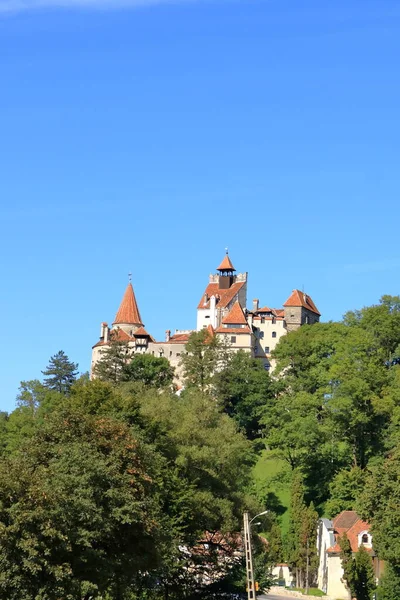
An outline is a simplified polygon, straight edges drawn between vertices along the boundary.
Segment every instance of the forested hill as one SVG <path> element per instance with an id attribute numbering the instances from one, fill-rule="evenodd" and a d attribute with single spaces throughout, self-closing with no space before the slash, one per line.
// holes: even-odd
<path id="1" fill-rule="evenodd" d="M 15 411 L 0 416 L 0 600 L 90 599 L 127 600 L 151 598 L 206 598 L 212 581 L 226 589 L 244 589 L 243 572 L 232 558 L 221 571 L 221 548 L 235 547 L 244 509 L 254 513 L 270 510 L 260 523 L 269 544 L 259 544 L 257 559 L 258 578 L 268 584 L 267 566 L 286 559 L 304 578 L 306 547 L 311 579 L 316 565 L 315 536 L 317 516 L 333 517 L 343 509 L 354 509 L 372 524 L 375 551 L 388 563 L 380 597 L 384 600 L 400 599 L 400 320 L 400 297 L 383 296 L 379 304 L 347 313 L 341 321 L 304 326 L 282 338 L 273 355 L 278 365 L 272 376 L 245 353 L 234 353 L 206 331 L 192 334 L 182 359 L 186 385 L 183 392 L 177 396 L 171 367 L 165 359 L 146 355 L 129 356 L 124 343 L 114 342 L 105 353 L 93 382 L 77 374 L 78 367 L 62 351 L 51 358 L 41 380 L 22 382 Z M 260 474 L 268 479 L 268 459 L 285 465 L 285 484 L 290 495 L 286 506 L 270 488 L 260 485 Z M 205 547 L 219 550 L 200 565 Z M 209 535 L 225 540 L 216 544 L 200 544 Z M 213 578 L 198 569 L 211 569 L 212 558 L 216 560 Z"/>

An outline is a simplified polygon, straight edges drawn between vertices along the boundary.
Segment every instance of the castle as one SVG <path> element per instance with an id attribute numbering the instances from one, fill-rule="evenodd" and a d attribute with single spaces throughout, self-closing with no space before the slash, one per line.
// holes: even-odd
<path id="1" fill-rule="evenodd" d="M 271 354 L 281 337 L 305 324 L 312 324 L 319 321 L 320 314 L 311 297 L 299 290 L 295 289 L 281 308 L 260 307 L 258 299 L 253 300 L 251 309 L 247 309 L 247 273 L 237 273 L 227 252 L 215 273 L 210 275 L 208 284 L 197 307 L 197 331 L 207 328 L 210 333 L 228 341 L 233 351 L 243 350 L 262 361 L 266 370 L 274 367 Z M 138 353 L 147 353 L 159 357 L 165 357 L 176 370 L 176 374 L 178 381 L 181 374 L 180 357 L 185 351 L 185 346 L 193 330 L 175 330 L 174 335 L 167 329 L 165 340 L 161 342 L 154 339 L 145 329 L 139 310 L 132 284 L 129 281 L 111 329 L 105 321 L 101 325 L 100 340 L 93 346 L 92 353 L 91 371 L 100 358 L 102 353 L 112 340 L 127 342 L 131 355 Z"/>

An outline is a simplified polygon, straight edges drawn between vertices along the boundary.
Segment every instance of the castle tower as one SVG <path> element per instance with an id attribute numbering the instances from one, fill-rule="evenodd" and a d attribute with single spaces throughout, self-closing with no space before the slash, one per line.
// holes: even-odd
<path id="1" fill-rule="evenodd" d="M 295 289 L 284 305 L 284 316 L 288 333 L 289 332 L 297 329 L 301 326 L 307 324 L 313 324 L 319 321 L 321 315 L 318 310 L 311 297 L 300 290 Z"/>
<path id="2" fill-rule="evenodd" d="M 237 273 L 227 252 L 217 269 L 217 273 L 209 276 L 209 282 L 201 299 L 197 309 L 197 329 L 198 331 L 211 325 L 215 329 L 220 326 L 224 317 L 229 313 L 235 302 L 239 302 L 240 306 L 244 309 L 246 308 L 247 292 L 247 273 Z"/>
<path id="3" fill-rule="evenodd" d="M 119 328 L 131 335 L 138 329 L 143 326 L 135 295 L 131 281 L 129 282 L 126 289 L 120 305 L 113 323 L 113 329 Z"/>

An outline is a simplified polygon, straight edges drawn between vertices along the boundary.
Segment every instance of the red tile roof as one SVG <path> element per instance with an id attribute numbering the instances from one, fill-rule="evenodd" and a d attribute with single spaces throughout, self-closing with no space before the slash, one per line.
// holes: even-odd
<path id="1" fill-rule="evenodd" d="M 131 283 L 129 283 L 126 289 L 121 303 L 114 321 L 113 325 L 118 324 L 130 324 L 141 325 L 143 324 L 141 318 L 137 304 L 133 288 Z"/>
<path id="2" fill-rule="evenodd" d="M 338 531 L 341 530 L 346 531 L 353 526 L 356 521 L 360 519 L 358 515 L 355 511 L 347 510 L 349 511 L 343 511 L 338 515 L 337 515 L 333 521 L 333 525 L 334 529 Z"/>
<path id="3" fill-rule="evenodd" d="M 147 332 L 143 326 L 142 326 L 133 333 L 134 338 L 135 337 L 147 337 L 153 342 L 155 342 L 154 338 Z"/>
<path id="4" fill-rule="evenodd" d="M 168 342 L 162 342 L 165 343 L 182 343 L 186 344 L 190 336 L 190 334 L 175 334 L 170 337 Z"/>
<path id="5" fill-rule="evenodd" d="M 339 542 L 340 538 L 345 532 L 349 540 L 353 552 L 357 552 L 359 546 L 358 541 L 358 537 L 360 533 L 369 531 L 370 525 L 361 519 L 355 511 L 342 511 L 333 521 L 333 529 L 336 542 L 334 545 L 327 549 L 327 552 L 331 554 L 336 553 L 340 553 L 341 550 Z M 365 549 L 369 552 L 373 552 L 372 548 L 366 547 Z"/>
<path id="6" fill-rule="evenodd" d="M 222 321 L 223 324 L 243 324 L 247 325 L 247 321 L 244 313 L 240 304 L 237 300 L 226 317 Z"/>
<path id="7" fill-rule="evenodd" d="M 216 306 L 223 308 L 227 307 L 233 299 L 239 292 L 241 288 L 245 285 L 245 282 L 236 282 L 228 289 L 220 289 L 218 283 L 209 283 L 198 305 L 198 309 L 210 309 L 210 297 L 215 295 L 216 299 Z M 204 302 L 204 297 L 207 296 L 207 300 L 208 301 Z"/>
<path id="8" fill-rule="evenodd" d="M 320 315 L 318 310 L 310 296 L 301 291 L 296 289 L 297 290 L 293 290 L 292 294 L 284 304 L 283 306 L 303 307 L 319 315 Z"/>
<path id="9" fill-rule="evenodd" d="M 266 306 L 267 307 L 260 308 L 255 311 L 257 313 L 264 313 L 271 312 L 274 310 L 270 308 Z"/>
<path id="10" fill-rule="evenodd" d="M 219 271 L 226 271 L 224 270 L 234 271 L 236 270 L 233 265 L 228 255 L 228 253 L 227 252 L 224 258 L 221 263 L 217 269 Z"/>

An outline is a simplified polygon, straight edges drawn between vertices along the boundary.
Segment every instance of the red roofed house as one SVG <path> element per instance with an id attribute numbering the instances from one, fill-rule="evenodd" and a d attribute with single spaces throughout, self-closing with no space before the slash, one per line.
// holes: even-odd
<path id="1" fill-rule="evenodd" d="M 318 577 L 318 587 L 328 595 L 338 599 L 348 600 L 351 597 L 343 579 L 343 570 L 341 564 L 339 538 L 346 533 L 351 545 L 353 553 L 356 553 L 362 544 L 370 554 L 373 562 L 376 578 L 379 579 L 382 569 L 382 562 L 378 560 L 373 550 L 372 541 L 372 536 L 369 531 L 370 527 L 368 523 L 362 520 L 355 511 L 343 511 L 332 521 L 325 519 L 320 519 L 319 524 L 317 540 L 317 546 L 319 558 Z"/>
<path id="2" fill-rule="evenodd" d="M 197 331 L 207 328 L 210 332 L 226 340 L 235 351 L 242 350 L 261 360 L 267 369 L 274 366 L 271 360 L 271 352 L 284 334 L 305 324 L 311 324 L 319 321 L 320 314 L 311 298 L 303 292 L 295 289 L 282 308 L 259 307 L 259 301 L 254 299 L 251 311 L 247 309 L 247 272 L 238 274 L 227 252 L 215 273 L 211 274 L 205 290 L 197 307 Z M 136 353 L 148 353 L 168 359 L 176 370 L 178 383 L 181 375 L 180 361 L 190 334 L 193 330 L 177 331 L 171 336 L 171 331 L 167 329 L 165 341 L 158 342 L 145 330 L 131 282 L 129 282 L 111 328 L 102 322 L 100 340 L 93 346 L 91 371 L 103 352 L 114 338 L 128 342 L 130 352 L 127 356 L 127 361 Z"/>

